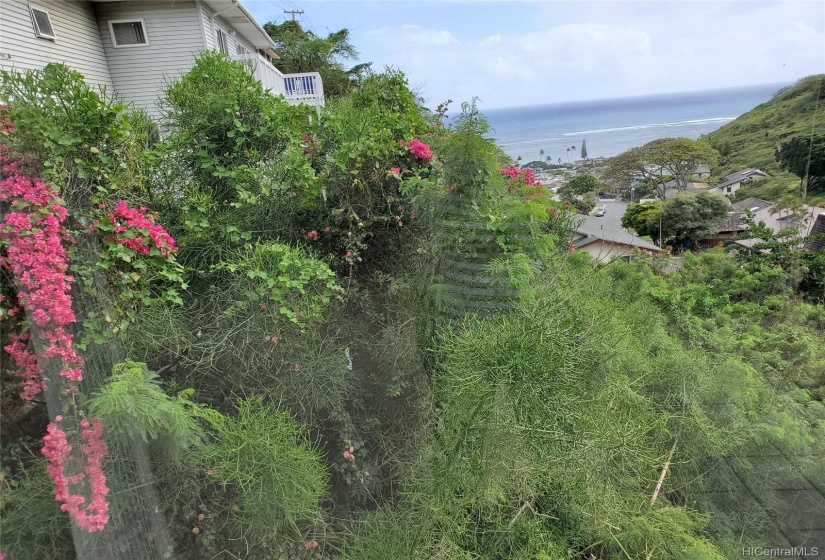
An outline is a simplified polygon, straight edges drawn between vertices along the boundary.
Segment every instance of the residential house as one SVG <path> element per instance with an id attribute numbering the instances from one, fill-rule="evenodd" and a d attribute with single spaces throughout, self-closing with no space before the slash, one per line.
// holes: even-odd
<path id="1" fill-rule="evenodd" d="M 800 239 L 807 238 L 814 234 L 816 224 L 822 222 L 821 218 L 825 213 L 825 208 L 804 205 L 795 211 L 785 208 L 779 207 L 776 202 L 767 201 L 751 197 L 733 204 L 727 221 L 721 228 L 716 237 L 703 241 L 703 245 L 713 245 L 730 241 L 745 247 L 750 247 L 760 242 L 760 239 L 734 239 L 747 230 L 747 214 L 750 214 L 755 223 L 762 222 L 776 233 L 790 230 L 795 231 Z"/>
<path id="2" fill-rule="evenodd" d="M 725 181 L 709 189 L 709 192 L 731 196 L 739 190 L 743 184 L 753 181 L 769 177 L 769 175 L 761 170 L 748 168 L 735 172 L 726 176 Z"/>
<path id="3" fill-rule="evenodd" d="M 692 178 L 696 179 L 700 181 L 710 178 L 711 173 L 709 166 L 703 164 L 698 166 L 694 171 Z"/>
<path id="4" fill-rule="evenodd" d="M 294 104 L 305 103 L 320 107 L 324 105 L 323 86 L 317 73 L 283 75 L 271 62 L 277 59 L 274 42 L 238 0 L 1 0 L 0 5 L 0 68 L 7 70 L 39 69 L 52 62 L 60 62 L 83 74 L 87 81 L 117 94 L 123 101 L 145 109 L 156 118 L 160 113 L 157 102 L 168 82 L 177 79 L 191 69 L 197 57 L 205 50 L 221 51 L 233 59 L 243 61 L 268 90 Z"/>
<path id="5" fill-rule="evenodd" d="M 662 250 L 653 243 L 645 241 L 615 225 L 610 224 L 603 219 L 591 216 L 579 216 L 580 221 L 576 228 L 572 243 L 575 248 L 586 251 L 595 259 L 599 261 L 609 262 L 617 258 L 628 257 L 638 252 L 654 254 Z"/>

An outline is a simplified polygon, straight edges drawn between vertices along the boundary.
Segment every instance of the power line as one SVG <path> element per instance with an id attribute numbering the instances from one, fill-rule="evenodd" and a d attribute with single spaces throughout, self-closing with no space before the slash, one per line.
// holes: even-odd
<path id="1" fill-rule="evenodd" d="M 313 34 L 318 35 L 317 31 L 307 16 L 301 15 L 301 20 L 305 22 L 306 26 L 310 28 Z"/>
<path id="2" fill-rule="evenodd" d="M 284 10 L 287 8 L 292 7 L 288 5 L 272 0 L 267 0 L 272 6 L 280 10 Z M 272 19 L 272 23 L 276 23 L 278 19 L 278 16 L 274 16 Z"/>
<path id="3" fill-rule="evenodd" d="M 284 10 L 285 15 L 286 13 L 291 14 L 292 17 L 292 21 L 295 21 L 295 18 L 296 14 L 301 15 L 305 14 L 303 10 Z"/>

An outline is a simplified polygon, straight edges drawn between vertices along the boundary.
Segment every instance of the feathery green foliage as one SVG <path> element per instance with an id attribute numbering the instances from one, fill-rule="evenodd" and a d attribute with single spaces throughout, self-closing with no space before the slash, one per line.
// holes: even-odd
<path id="1" fill-rule="evenodd" d="M 68 514 L 60 510 L 60 506 L 54 499 L 53 484 L 46 472 L 46 461 L 41 459 L 31 464 L 17 479 L 0 481 L 0 533 L 2 537 L 2 551 L 12 558 L 46 558 L 56 560 L 69 560 L 75 558 L 74 548 L 71 538 L 71 527 Z"/>
<path id="2" fill-rule="evenodd" d="M 238 532 L 253 542 L 260 542 L 298 522 L 317 523 L 321 521 L 320 501 L 326 494 L 328 476 L 318 449 L 310 440 L 305 426 L 295 421 L 289 414 L 263 402 L 262 398 L 256 397 L 238 402 L 236 417 L 228 416 L 211 409 L 197 408 L 196 413 L 207 421 L 214 431 L 214 437 L 194 450 L 193 459 L 219 481 L 234 488 L 241 500 L 237 526 Z"/>
<path id="3" fill-rule="evenodd" d="M 147 442 L 165 436 L 178 447 L 187 448 L 197 441 L 202 433 L 191 412 L 192 403 L 188 399 L 192 397 L 192 391 L 181 392 L 177 397 L 171 397 L 163 391 L 157 374 L 148 370 L 146 364 L 128 360 L 114 366 L 112 375 L 105 384 L 92 397 L 89 402 L 90 412 L 104 420 L 107 432 L 126 438 L 138 436 Z"/>

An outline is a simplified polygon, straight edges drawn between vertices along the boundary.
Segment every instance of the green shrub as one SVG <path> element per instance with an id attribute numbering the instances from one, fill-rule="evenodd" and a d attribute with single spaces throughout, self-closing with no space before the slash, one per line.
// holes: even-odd
<path id="1" fill-rule="evenodd" d="M 261 542 L 298 522 L 319 523 L 321 519 L 320 501 L 326 493 L 328 476 L 319 450 L 310 440 L 305 426 L 297 422 L 288 414 L 257 397 L 240 401 L 237 407 L 237 417 L 226 416 L 209 409 L 196 409 L 209 423 L 214 430 L 214 438 L 193 450 L 193 460 L 223 485 L 231 486 L 240 498 L 239 509 L 237 513 L 237 531 L 253 543 Z"/>
<path id="2" fill-rule="evenodd" d="M 60 509 L 60 505 L 54 498 L 54 486 L 45 469 L 46 465 L 45 460 L 39 460 L 33 464 L 14 480 L 0 480 L 0 532 L 2 539 L 0 550 L 7 554 L 9 558 L 23 558 L 61 560 L 69 560 L 75 558 L 69 515 Z"/>

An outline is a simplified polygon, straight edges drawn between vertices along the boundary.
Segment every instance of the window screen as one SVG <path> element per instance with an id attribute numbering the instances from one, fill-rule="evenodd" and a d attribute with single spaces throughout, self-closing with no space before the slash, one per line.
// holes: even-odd
<path id="1" fill-rule="evenodd" d="M 216 32 L 217 41 L 217 45 L 218 51 L 228 55 L 229 53 L 228 38 L 226 33 L 219 29 L 217 29 Z"/>
<path id="2" fill-rule="evenodd" d="M 31 7 L 31 13 L 36 35 L 38 37 L 53 39 L 54 38 L 54 34 L 49 15 L 47 11 L 35 7 Z"/>
<path id="3" fill-rule="evenodd" d="M 147 43 L 142 21 L 135 21 L 133 22 L 123 22 L 111 23 L 112 33 L 115 46 L 143 45 Z"/>

